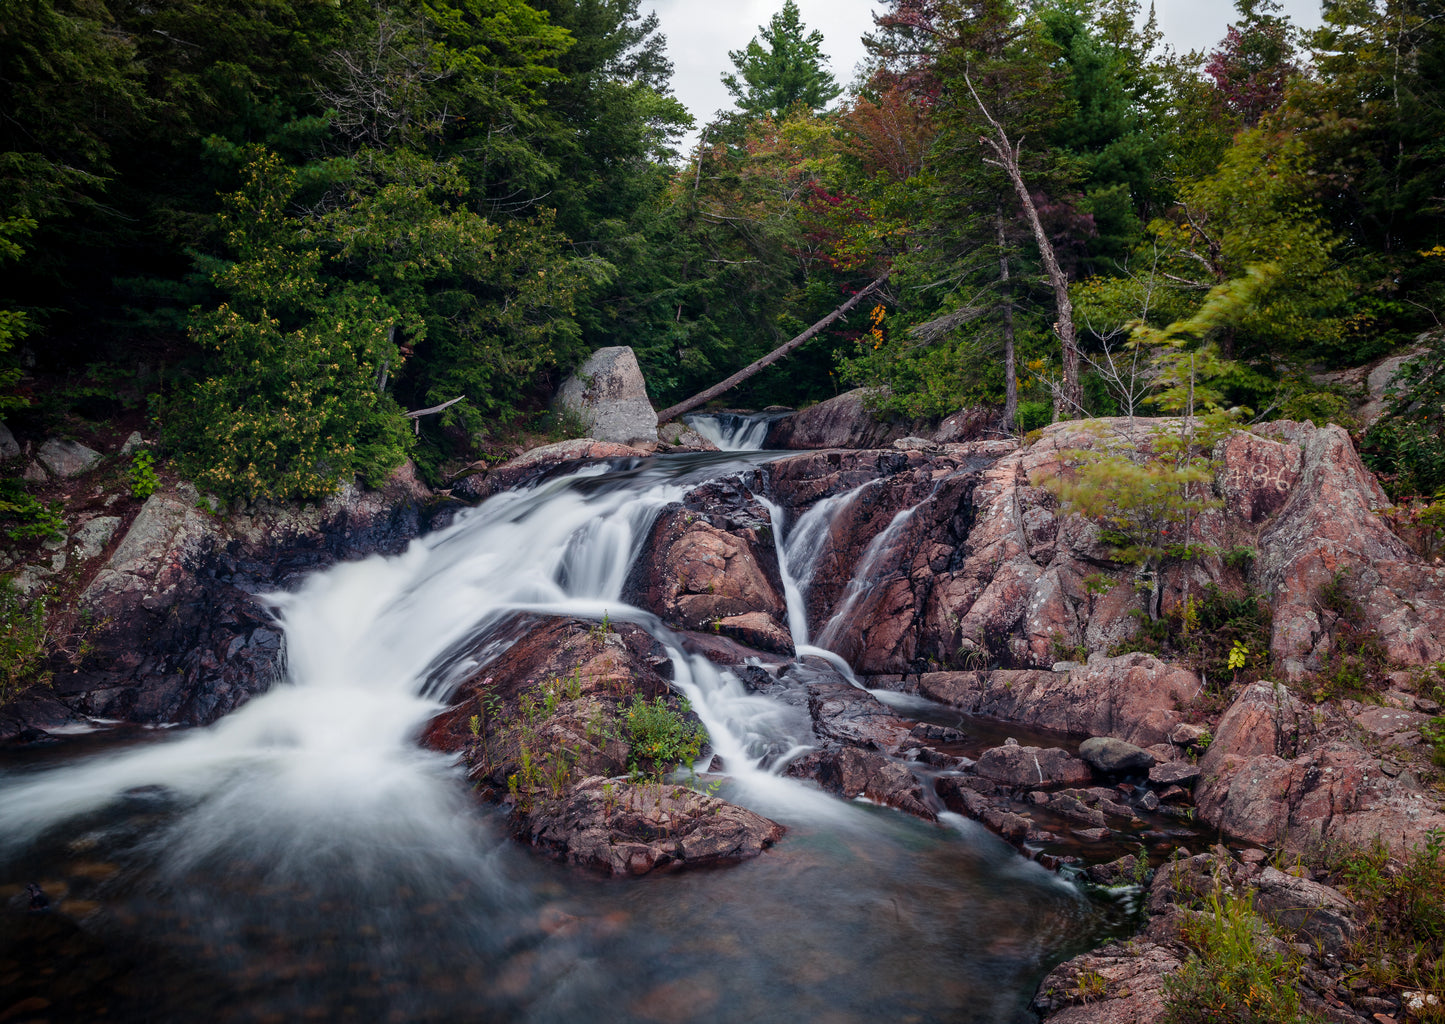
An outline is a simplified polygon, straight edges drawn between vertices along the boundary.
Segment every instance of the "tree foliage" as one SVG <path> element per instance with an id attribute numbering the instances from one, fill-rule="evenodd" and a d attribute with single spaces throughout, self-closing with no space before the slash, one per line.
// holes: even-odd
<path id="1" fill-rule="evenodd" d="M 842 90 L 824 66 L 829 59 L 822 52 L 824 37 L 819 30 L 805 31 L 795 0 L 784 0 L 783 6 L 742 51 L 730 51 L 729 57 L 737 71 L 722 76 L 722 81 L 744 114 L 783 116 L 797 104 L 814 111 L 824 108 L 840 95 Z"/>

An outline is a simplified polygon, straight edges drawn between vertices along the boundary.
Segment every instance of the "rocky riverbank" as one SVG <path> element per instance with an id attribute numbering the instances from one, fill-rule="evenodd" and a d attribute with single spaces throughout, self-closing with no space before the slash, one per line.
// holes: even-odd
<path id="1" fill-rule="evenodd" d="M 1101 440 L 1099 430 L 1059 424 L 1024 442 L 898 439 L 885 448 L 806 451 L 685 488 L 654 520 L 621 596 L 656 625 L 530 616 L 515 618 L 504 650 L 482 651 L 422 740 L 462 758 L 481 795 L 506 805 L 516 837 L 564 860 L 622 876 L 756 857 L 783 836 L 778 824 L 699 789 L 666 781 L 633 717 L 640 707 L 686 738 L 697 721 L 676 697 L 677 671 L 724 671 L 808 724 L 810 750 L 775 750 L 764 762 L 848 799 L 864 798 L 928 820 L 954 813 L 976 820 L 1030 856 L 1104 884 L 1138 883 L 1167 861 L 1148 892 L 1153 920 L 1140 943 L 1070 961 L 1046 982 L 1037 1006 L 1061 1020 L 1149 1020 L 1156 983 L 1191 955 L 1173 900 L 1180 874 L 1258 890 L 1260 907 L 1289 886 L 1271 859 L 1312 885 L 1328 851 L 1382 846 L 1400 860 L 1445 826 L 1439 783 L 1439 663 L 1445 656 L 1445 567 L 1420 559 L 1375 513 L 1385 500 L 1341 429 L 1284 423 L 1226 437 L 1213 451 L 1212 506 L 1190 524 L 1195 557 L 1166 564 L 1154 580 L 1118 560 L 1096 524 L 1067 514 L 1042 481 Z M 439 500 L 403 473 L 383 493 L 344 492 L 327 505 L 299 512 L 257 508 L 217 517 L 185 489 L 157 493 L 93 555 L 76 603 L 93 618 L 90 653 L 46 691 L 4 709 L 6 736 L 28 742 L 93 719 L 195 724 L 212 721 L 271 684 L 282 656 L 279 630 L 252 597 L 341 557 L 398 549 L 457 504 Z M 532 485 L 586 464 L 636 465 L 651 449 L 585 439 L 536 450 L 469 480 L 476 497 Z M 1338 1021 L 1396 1012 L 1403 1004 L 1352 984 L 1332 962 L 1312 957 L 1307 987 Z M 1111 437 L 1142 446 L 1157 422 L 1107 422 Z M 1201 827 L 1228 840 L 1206 857 L 1179 861 L 1180 847 L 1202 848 Z M 1142 595 L 1157 595 L 1165 617 L 1151 624 Z M 658 643 L 659 629 L 677 638 L 685 663 Z M 1220 615 L 1212 634 L 1187 615 Z M 730 766 L 715 755 L 710 768 L 721 781 Z"/>

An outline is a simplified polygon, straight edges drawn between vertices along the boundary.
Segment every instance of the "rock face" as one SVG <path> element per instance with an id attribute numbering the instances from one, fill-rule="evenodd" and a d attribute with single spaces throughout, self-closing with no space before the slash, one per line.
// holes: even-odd
<path id="1" fill-rule="evenodd" d="M 1199 691 L 1200 681 L 1195 673 L 1140 652 L 1112 658 L 1099 654 L 1091 656 L 1088 663 L 1062 672 L 1035 670 L 924 673 L 916 677 L 918 693 L 966 712 L 1070 734 L 1108 735 L 1143 747 L 1165 742 L 1184 717 L 1177 709 Z"/>
<path id="2" fill-rule="evenodd" d="M 688 492 L 680 503 L 663 510 L 654 523 L 647 544 L 630 572 L 623 599 L 652 611 L 677 630 L 707 631 L 731 637 L 748 646 L 787 655 L 793 654 L 793 641 L 787 629 L 787 613 L 768 511 L 757 501 L 747 483 L 736 477 L 711 482 Z"/>
<path id="3" fill-rule="evenodd" d="M 625 345 L 596 350 L 563 385 L 557 396 L 557 405 L 574 413 L 581 419 L 589 435 L 600 440 L 627 443 L 658 441 L 658 426 L 656 413 L 647 397 L 645 383 L 633 350 Z"/>
<path id="4" fill-rule="evenodd" d="M 1140 605 L 1134 569 L 1113 563 L 1093 524 L 1061 513 L 1053 496 L 1033 481 L 1062 472 L 1077 451 L 1105 444 L 1097 432 L 1069 423 L 1051 425 L 1030 446 L 946 445 L 939 451 L 822 453 L 785 460 L 768 467 L 772 497 L 787 508 L 790 523 L 818 502 L 866 484 L 832 520 L 808 597 L 810 623 L 833 622 L 828 644 L 865 673 L 913 673 L 952 668 L 1045 668 L 1059 661 L 1059 650 L 1105 650 L 1134 633 Z M 1342 585 L 1376 629 L 1391 662 L 1424 666 L 1445 657 L 1445 567 L 1424 564 L 1374 513 L 1385 499 L 1340 428 L 1276 422 L 1220 442 L 1214 486 L 1224 506 L 1193 521 L 1194 541 L 1220 551 L 1243 548 L 1258 552 L 1247 570 L 1214 555 L 1166 571 L 1160 585 L 1164 608 L 1181 604 L 1208 584 L 1237 595 L 1250 587 L 1268 597 L 1273 611 L 1273 647 L 1289 680 L 1321 668 L 1333 642 L 1332 620 L 1320 610 L 1325 586 Z M 1159 422 L 1118 420 L 1096 423 L 1111 443 L 1146 444 Z"/>
<path id="5" fill-rule="evenodd" d="M 263 508 L 223 521 L 198 510 L 194 488 L 152 494 L 117 547 L 80 596 L 79 605 L 98 625 L 88 634 L 94 650 L 76 670 L 57 672 L 50 695 L 73 714 L 138 722 L 208 723 L 273 685 L 282 663 L 282 635 L 252 593 L 284 588 L 301 575 L 344 557 L 375 551 L 396 551 L 422 530 L 421 487 L 406 471 L 399 471 L 382 491 L 363 493 L 347 487 L 320 506 L 302 510 Z M 102 545 L 117 523 L 96 518 L 76 533 L 76 546 Z"/>
<path id="6" fill-rule="evenodd" d="M 37 458 L 51 474 L 62 479 L 69 479 L 87 472 L 100 462 L 102 455 L 78 442 L 54 439 L 42 443 L 37 453 Z"/>
<path id="7" fill-rule="evenodd" d="M 524 486 L 549 475 L 577 470 L 588 464 L 611 459 L 641 458 L 651 454 L 645 450 L 620 443 L 592 438 L 580 438 L 537 447 L 489 471 L 478 481 L 474 476 L 468 497 L 480 498 Z"/>
<path id="8" fill-rule="evenodd" d="M 975 441 L 996 425 L 997 416 L 988 409 L 969 409 L 956 413 L 940 422 L 928 419 L 911 419 L 894 416 L 880 418 L 867 406 L 872 389 L 859 388 L 778 419 L 770 425 L 763 447 L 770 449 L 882 449 L 911 435 L 937 444 Z"/>
<path id="9" fill-rule="evenodd" d="M 1212 826 L 1249 841 L 1303 852 L 1321 840 L 1365 847 L 1378 836 L 1400 855 L 1422 842 L 1432 828 L 1445 828 L 1445 816 L 1436 797 L 1406 773 L 1386 774 L 1380 757 L 1358 744 L 1322 733 L 1309 709 L 1282 686 L 1262 682 L 1244 689 L 1221 719 L 1214 739 L 1200 763 L 1201 777 L 1195 791 L 1200 816 Z"/>

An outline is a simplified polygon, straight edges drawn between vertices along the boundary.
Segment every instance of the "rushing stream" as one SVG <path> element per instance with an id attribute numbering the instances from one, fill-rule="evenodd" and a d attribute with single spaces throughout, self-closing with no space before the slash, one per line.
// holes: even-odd
<path id="1" fill-rule="evenodd" d="M 810 738 L 806 714 L 745 690 L 732 674 L 683 653 L 653 616 L 621 602 L 624 579 L 658 511 L 703 480 L 767 462 L 766 453 L 669 456 L 581 473 L 492 499 L 397 555 L 338 565 L 269 600 L 286 633 L 287 674 L 272 690 L 204 730 L 108 730 L 39 751 L 0 754 L 0 1020 L 271 1021 L 315 1020 L 680 1021 L 1024 1021 L 1032 989 L 1049 965 L 1119 926 L 1119 915 L 956 815 L 935 826 L 874 805 L 843 802 L 777 772 Z M 565 869 L 511 843 L 495 810 L 475 804 L 459 767 L 415 742 L 454 684 L 503 652 L 516 612 L 637 621 L 672 650 L 675 685 L 691 698 L 732 778 L 720 795 L 777 819 L 790 830 L 778 847 L 741 866 L 622 882 Z M 821 529 L 844 500 L 829 499 L 799 518 L 780 545 L 798 642 L 807 640 L 802 601 Z M 52 904 L 46 914 L 23 913 L 32 881 Z"/>

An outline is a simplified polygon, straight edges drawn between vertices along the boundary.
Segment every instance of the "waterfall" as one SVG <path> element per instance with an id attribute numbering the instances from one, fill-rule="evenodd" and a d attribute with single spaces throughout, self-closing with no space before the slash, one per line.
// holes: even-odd
<path id="1" fill-rule="evenodd" d="M 686 424 L 722 451 L 755 451 L 761 449 L 771 424 L 779 416 L 768 414 L 710 413 L 706 414 L 693 414 L 683 418 Z"/>
<path id="2" fill-rule="evenodd" d="M 43 930 L 50 917 L 0 913 L 0 957 L 67 957 L 63 985 L 20 970 L 0 979 L 0 1005 L 20 1004 L 25 993 L 56 1000 L 55 1019 L 225 1020 L 492 1020 L 555 1024 L 599 1013 L 625 1024 L 684 1018 L 706 1024 L 758 1019 L 886 1018 L 899 1013 L 972 1024 L 1028 1021 L 1027 1000 L 1043 971 L 1084 936 L 1111 926 L 1076 890 L 969 823 L 945 815 L 945 828 L 836 798 L 780 772 L 813 737 L 807 704 L 748 692 L 736 674 L 686 652 L 679 638 L 651 613 L 622 602 L 625 579 L 660 511 L 700 482 L 758 464 L 763 456 L 666 456 L 577 472 L 526 491 L 499 494 L 398 555 L 339 564 L 310 576 L 294 591 L 264 597 L 286 636 L 285 676 L 274 688 L 207 728 L 151 735 L 143 743 L 89 757 L 0 760 L 0 870 L 0 888 L 38 880 L 85 940 Z M 666 647 L 675 686 L 692 702 L 729 777 L 726 798 L 782 820 L 791 830 L 779 849 L 733 870 L 696 872 L 643 884 L 609 884 L 547 863 L 507 839 L 498 815 L 475 804 L 458 763 L 417 746 L 417 736 L 457 685 L 506 652 L 519 614 L 634 621 Z M 814 505 L 780 546 L 796 629 L 807 630 L 801 601 L 826 544 L 828 523 L 859 490 Z"/>
<path id="3" fill-rule="evenodd" d="M 415 738 L 455 686 L 506 646 L 502 627 L 519 612 L 635 621 L 651 631 L 670 651 L 677 688 L 689 697 L 735 779 L 778 797 L 778 787 L 765 777 L 810 736 L 809 726 L 790 710 L 746 691 L 735 676 L 683 651 L 679 640 L 650 614 L 621 601 L 624 581 L 658 512 L 700 479 L 718 475 L 715 459 L 700 459 L 691 474 L 662 461 L 647 471 L 610 475 L 599 465 L 531 491 L 505 493 L 461 515 L 451 527 L 416 541 L 402 555 L 341 564 L 310 577 L 298 591 L 265 597 L 286 634 L 286 674 L 282 683 L 212 726 L 166 742 L 23 779 L 0 790 L 0 848 L 28 841 L 58 821 L 102 808 L 138 788 L 159 786 L 193 807 L 192 816 L 205 819 L 210 849 L 245 840 L 242 805 L 269 820 L 290 818 L 310 834 L 320 827 L 427 832 L 450 813 L 446 758 L 417 748 Z M 800 806 L 818 806 L 800 785 L 791 783 Z"/>

